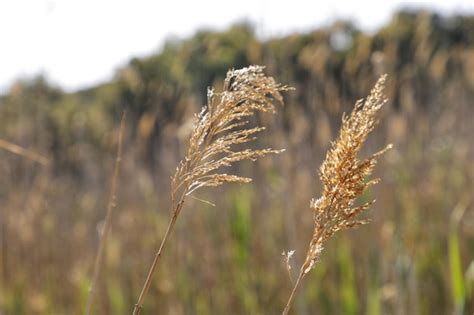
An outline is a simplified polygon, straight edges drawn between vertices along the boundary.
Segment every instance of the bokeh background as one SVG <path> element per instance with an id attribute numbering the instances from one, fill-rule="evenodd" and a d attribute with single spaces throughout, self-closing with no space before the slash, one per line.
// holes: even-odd
<path id="1" fill-rule="evenodd" d="M 355 101 L 366 96 L 381 73 L 388 73 L 386 92 L 389 102 L 380 115 L 380 124 L 369 139 L 363 153 L 368 154 L 392 142 L 395 147 L 382 158 L 374 173 L 383 180 L 361 199 L 377 198 L 369 215 L 373 223 L 339 235 L 327 244 L 320 262 L 307 277 L 295 303 L 294 314 L 473 314 L 474 306 L 474 11 L 445 14 L 429 7 L 424 9 L 399 9 L 380 25 L 369 27 L 346 18 L 286 33 L 266 32 L 259 20 L 236 23 L 219 29 L 198 29 L 185 36 L 169 38 L 160 48 L 119 64 L 111 76 L 96 82 L 69 81 L 61 86 L 61 76 L 47 72 L 2 83 L 4 87 L 0 100 L 0 138 L 36 152 L 49 160 L 47 166 L 0 148 L 0 314 L 80 314 L 84 308 L 110 188 L 121 112 L 127 111 L 118 198 L 94 309 L 95 314 L 130 314 L 170 216 L 169 180 L 185 150 L 193 115 L 205 104 L 208 85 L 220 89 L 227 70 L 254 64 L 266 65 L 266 73 L 296 89 L 285 94 L 285 104 L 275 116 L 260 114 L 254 122 L 268 126 L 255 145 L 286 149 L 286 153 L 251 163 L 242 163 L 232 171 L 255 178 L 251 184 L 203 190 L 197 196 L 215 202 L 215 207 L 189 198 L 157 271 L 145 305 L 146 314 L 280 314 L 292 287 L 281 255 L 282 251 L 296 249 L 293 265 L 295 273 L 303 260 L 313 229 L 309 200 L 322 190 L 316 173 L 331 142 L 337 135 L 342 113 L 350 111 Z M 88 59 L 79 57 L 68 60 L 84 69 L 95 66 Z M 106 36 L 97 46 L 84 47 L 92 57 L 108 44 Z M 262 17 L 272 5 L 268 3 L 257 11 Z M 10 56 L 10 66 L 18 64 L 14 56 Z"/>

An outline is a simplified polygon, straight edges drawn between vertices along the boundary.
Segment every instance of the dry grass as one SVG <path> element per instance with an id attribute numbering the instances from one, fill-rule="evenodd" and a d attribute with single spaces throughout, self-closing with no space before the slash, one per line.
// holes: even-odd
<path id="1" fill-rule="evenodd" d="M 15 144 L 2 139 L 0 139 L 0 149 L 3 149 L 14 154 L 18 155 L 41 164 L 44 166 L 48 165 L 49 162 L 47 158 L 42 156 L 39 154 Z"/>
<path id="2" fill-rule="evenodd" d="M 122 154 L 123 137 L 126 113 L 125 115 L 125 111 L 122 115 L 119 130 L 117 151 L 111 185 L 111 187 L 107 209 L 103 227 L 94 265 L 93 275 L 88 295 L 84 314 L 88 315 L 91 314 L 91 310 L 96 289 L 102 264 L 106 242 L 111 225 L 112 215 L 116 205 L 116 194 Z"/>
<path id="3" fill-rule="evenodd" d="M 268 148 L 259 150 L 247 149 L 235 149 L 236 145 L 247 143 L 256 139 L 256 134 L 265 129 L 262 127 L 248 128 L 249 118 L 257 112 L 265 112 L 274 113 L 275 109 L 273 104 L 275 100 L 282 103 L 282 96 L 280 92 L 290 88 L 277 84 L 273 78 L 265 76 L 263 72 L 263 67 L 257 66 L 251 66 L 243 69 L 229 71 L 224 82 L 223 92 L 215 93 L 212 89 L 208 89 L 208 103 L 197 116 L 186 155 L 177 167 L 176 172 L 171 181 L 172 217 L 164 237 L 155 257 L 140 295 L 134 309 L 134 314 L 140 314 L 143 307 L 144 298 L 150 286 L 152 277 L 169 235 L 173 228 L 187 196 L 204 187 L 216 187 L 228 182 L 241 183 L 248 183 L 252 179 L 219 171 L 225 167 L 229 167 L 237 162 L 245 160 L 254 161 L 269 154 L 277 154 L 283 151 Z"/>
<path id="4" fill-rule="evenodd" d="M 381 107 L 387 102 L 382 93 L 386 77 L 384 74 L 378 81 L 366 100 L 358 100 L 350 116 L 343 116 L 339 137 L 332 145 L 320 169 L 320 178 L 324 186 L 322 196 L 318 199 L 311 199 L 310 206 L 313 213 L 314 225 L 314 231 L 305 260 L 300 269 L 298 277 L 283 313 L 288 315 L 295 293 L 303 278 L 313 268 L 320 257 L 325 242 L 337 232 L 359 226 L 369 221 L 358 219 L 358 215 L 368 209 L 375 200 L 371 201 L 359 206 L 354 206 L 356 199 L 369 187 L 378 182 L 378 179 L 366 180 L 371 174 L 379 156 L 392 146 L 391 145 L 363 160 L 359 160 L 357 156 L 369 134 L 375 127 L 377 123 L 376 116 Z"/>

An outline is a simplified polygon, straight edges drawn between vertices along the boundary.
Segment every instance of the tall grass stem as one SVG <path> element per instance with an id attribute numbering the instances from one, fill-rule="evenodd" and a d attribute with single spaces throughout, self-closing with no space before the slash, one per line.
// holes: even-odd
<path id="1" fill-rule="evenodd" d="M 111 187 L 107 209 L 104 225 L 102 229 L 99 245 L 94 265 L 93 275 L 88 295 L 84 315 L 90 315 L 101 268 L 104 254 L 105 247 L 108 235 L 110 229 L 113 212 L 116 206 L 116 194 L 122 154 L 123 136 L 126 113 L 123 112 L 119 129 L 117 153 L 116 156 L 115 163 L 111 185 Z"/>

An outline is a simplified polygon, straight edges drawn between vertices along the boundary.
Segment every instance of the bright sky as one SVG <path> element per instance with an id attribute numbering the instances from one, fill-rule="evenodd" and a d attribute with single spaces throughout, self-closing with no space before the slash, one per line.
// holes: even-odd
<path id="1" fill-rule="evenodd" d="M 329 24 L 336 18 L 348 18 L 364 29 L 372 31 L 387 21 L 396 9 L 407 6 L 414 7 L 430 8 L 444 14 L 457 13 L 474 13 L 474 0 L 437 0 L 412 2 L 392 0 L 379 1 L 353 0 L 302 1 L 256 0 L 217 1 L 203 0 L 192 1 L 172 0 L 155 1 L 137 0 L 0 0 L 0 93 L 6 91 L 15 79 L 27 77 L 42 73 L 52 82 L 68 90 L 74 90 L 104 81 L 112 77 L 116 69 L 124 65 L 132 56 L 143 56 L 157 51 L 168 36 L 186 37 L 192 35 L 198 28 L 206 26 L 223 29 L 234 22 L 245 19 L 255 23 L 259 36 L 269 37 Z"/>

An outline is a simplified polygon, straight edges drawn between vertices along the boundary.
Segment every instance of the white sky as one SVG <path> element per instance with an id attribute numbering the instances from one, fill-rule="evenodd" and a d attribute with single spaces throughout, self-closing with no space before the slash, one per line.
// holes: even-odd
<path id="1" fill-rule="evenodd" d="M 134 0 L 0 0 L 0 93 L 5 92 L 15 79 L 27 77 L 42 73 L 52 82 L 68 90 L 80 89 L 111 78 L 117 68 L 124 65 L 131 57 L 146 55 L 157 51 L 168 36 L 186 37 L 191 35 L 199 28 L 205 26 L 223 29 L 234 22 L 246 19 L 256 24 L 258 35 L 267 37 L 329 24 L 336 18 L 349 18 L 365 30 L 374 30 L 387 21 L 396 9 L 407 6 L 414 7 L 430 8 L 444 14 L 457 13 L 474 13 L 474 0 L 438 0 L 413 2 L 390 0 L 371 1 L 367 0 L 286 1 L 272 0 L 237 0 L 219 1 L 201 0 L 193 1 L 171 0 L 158 1 Z"/>

